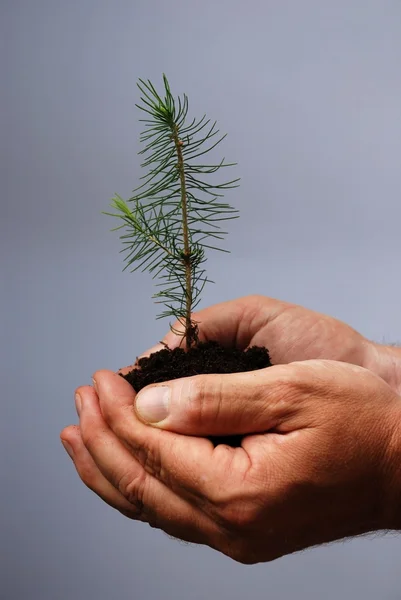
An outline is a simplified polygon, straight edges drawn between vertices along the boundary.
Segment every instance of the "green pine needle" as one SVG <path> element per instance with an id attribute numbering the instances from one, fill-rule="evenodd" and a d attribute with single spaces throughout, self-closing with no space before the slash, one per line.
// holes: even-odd
<path id="1" fill-rule="evenodd" d="M 184 324 L 187 349 L 197 340 L 197 326 L 190 316 L 199 303 L 205 284 L 209 282 L 204 267 L 207 249 L 228 251 L 206 242 L 224 239 L 225 232 L 220 229 L 220 222 L 238 217 L 237 210 L 219 200 L 227 189 L 238 187 L 239 178 L 218 184 L 207 181 L 207 177 L 225 167 L 233 167 L 237 163 L 226 163 L 224 158 L 215 164 L 204 164 L 204 156 L 216 148 L 225 138 L 207 116 L 187 122 L 188 100 L 187 95 L 173 99 L 167 77 L 163 75 L 164 97 L 160 96 L 151 82 L 139 79 L 138 85 L 141 95 L 141 104 L 135 105 L 147 116 L 140 121 L 145 123 L 145 129 L 139 138 L 144 147 L 139 153 L 145 157 L 141 166 L 147 169 L 140 186 L 133 191 L 133 195 L 127 202 L 117 194 L 113 197 L 111 206 L 114 212 L 106 214 L 120 219 L 120 225 L 112 230 L 125 230 L 121 237 L 124 247 L 121 252 L 125 253 L 125 269 L 149 271 L 161 289 L 152 297 L 166 308 L 157 318 L 172 317 Z"/>

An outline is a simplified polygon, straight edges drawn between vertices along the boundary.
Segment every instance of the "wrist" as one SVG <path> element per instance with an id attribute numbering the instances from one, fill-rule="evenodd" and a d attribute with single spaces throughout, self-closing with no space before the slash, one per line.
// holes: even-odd
<path id="1" fill-rule="evenodd" d="M 383 497 L 384 505 L 383 525 L 381 529 L 401 531 L 401 351 L 401 347 L 381 345 L 366 339 L 365 356 L 363 366 L 383 379 L 399 397 L 395 401 L 394 408 L 385 420 L 386 447 L 384 453 L 385 458 L 384 477 L 384 490 Z"/>
<path id="2" fill-rule="evenodd" d="M 394 412 L 389 415 L 388 424 L 388 440 L 385 455 L 386 458 L 384 471 L 385 481 L 384 497 L 385 501 L 385 508 L 382 529 L 401 531 L 401 402 L 396 404 Z"/>
<path id="3" fill-rule="evenodd" d="M 397 393 L 401 395 L 401 347 L 391 346 L 385 346 L 366 340 L 364 364 L 362 365 L 379 376 Z"/>

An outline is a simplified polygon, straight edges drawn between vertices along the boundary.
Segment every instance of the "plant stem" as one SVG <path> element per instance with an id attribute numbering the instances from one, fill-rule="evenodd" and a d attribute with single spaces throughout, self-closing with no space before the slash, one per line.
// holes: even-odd
<path id="1" fill-rule="evenodd" d="M 182 149 L 183 141 L 179 138 L 178 127 L 175 123 L 173 131 L 173 137 L 176 149 L 178 161 L 177 162 L 177 167 L 179 171 L 180 178 L 181 198 L 182 220 L 182 228 L 184 248 L 183 257 L 183 261 L 185 269 L 186 293 L 185 326 L 185 337 L 187 350 L 189 350 L 194 339 L 194 329 L 191 318 L 192 298 L 192 283 L 191 260 L 191 251 L 189 239 L 188 218 L 187 199 L 186 182 Z"/>

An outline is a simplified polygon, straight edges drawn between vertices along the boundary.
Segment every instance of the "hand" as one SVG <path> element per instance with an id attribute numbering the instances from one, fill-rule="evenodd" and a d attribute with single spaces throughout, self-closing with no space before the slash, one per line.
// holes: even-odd
<path id="1" fill-rule="evenodd" d="M 64 430 L 61 437 L 71 445 L 70 451 L 81 479 L 108 503 L 128 516 L 145 521 L 175 537 L 210 546 L 240 562 L 248 564 L 267 561 L 318 544 L 381 529 L 401 528 L 401 484 L 399 470 L 401 455 L 401 398 L 380 378 L 364 368 L 334 361 L 308 360 L 247 373 L 228 375 L 199 375 L 145 388 L 138 396 L 124 379 L 108 371 L 95 373 L 96 390 L 88 386 L 78 389 L 80 426 Z M 139 417 L 140 401 L 149 393 L 167 389 L 169 414 L 163 421 L 149 426 Z M 227 434 L 248 434 L 239 449 L 220 444 L 215 448 L 210 440 L 192 435 L 222 435 Z"/>
<path id="2" fill-rule="evenodd" d="M 323 358 L 350 363 L 365 367 L 379 375 L 396 391 L 401 392 L 401 349 L 386 347 L 371 342 L 345 323 L 326 315 L 306 309 L 300 306 L 258 295 L 254 295 L 218 304 L 193 314 L 194 319 L 199 322 L 200 340 L 215 340 L 226 346 L 233 346 L 244 349 L 248 346 L 257 345 L 267 347 L 274 365 L 303 360 Z M 178 346 L 182 338 L 170 331 L 162 341 L 171 348 Z M 162 349 L 163 345 L 159 344 L 143 355 Z M 176 322 L 172 328 L 178 331 L 182 330 L 181 324 Z M 121 371 L 126 372 L 133 367 Z"/>

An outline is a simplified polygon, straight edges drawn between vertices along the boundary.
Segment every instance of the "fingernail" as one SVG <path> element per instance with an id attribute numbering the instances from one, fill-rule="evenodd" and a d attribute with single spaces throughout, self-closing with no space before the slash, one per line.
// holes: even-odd
<path id="1" fill-rule="evenodd" d="M 139 393 L 136 399 L 136 409 L 142 419 L 150 423 L 156 423 L 165 419 L 168 415 L 170 392 L 170 388 L 167 386 L 154 386 Z"/>
<path id="2" fill-rule="evenodd" d="M 92 384 L 96 392 L 97 394 L 98 392 L 97 387 L 97 383 L 94 377 L 92 377 Z"/>
<path id="3" fill-rule="evenodd" d="M 71 458 L 73 458 L 74 455 L 72 447 L 67 441 L 63 440 L 61 440 L 62 443 L 65 449 Z"/>
<path id="4" fill-rule="evenodd" d="M 79 394 L 77 393 L 75 396 L 75 400 L 76 408 L 78 415 L 79 416 L 80 416 L 82 405 L 82 400 Z"/>

